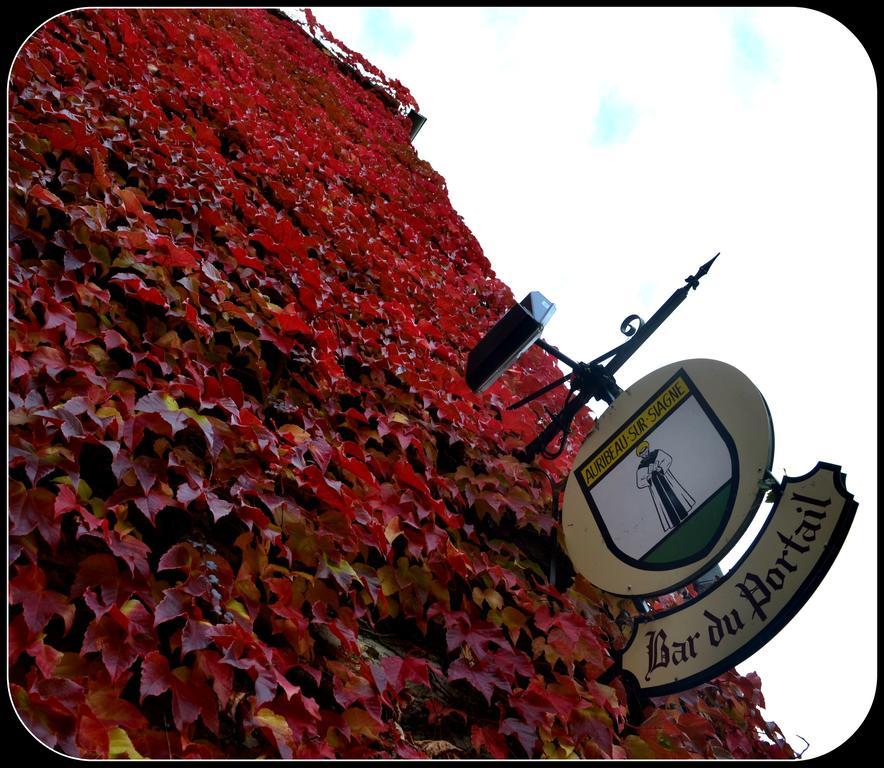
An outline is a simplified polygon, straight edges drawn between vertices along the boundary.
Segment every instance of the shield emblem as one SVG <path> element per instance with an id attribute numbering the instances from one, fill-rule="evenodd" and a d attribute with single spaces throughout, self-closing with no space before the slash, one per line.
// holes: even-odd
<path id="1" fill-rule="evenodd" d="M 623 418 L 620 427 L 584 461 L 573 472 L 609 551 L 625 563 L 641 569 L 658 570 L 675 568 L 693 563 L 708 554 L 721 536 L 731 514 L 739 483 L 739 462 L 734 440 L 683 367 Z"/>

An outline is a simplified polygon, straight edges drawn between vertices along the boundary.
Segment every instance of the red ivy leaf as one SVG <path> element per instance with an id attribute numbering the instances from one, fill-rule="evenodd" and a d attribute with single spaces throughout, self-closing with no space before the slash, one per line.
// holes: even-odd
<path id="1" fill-rule="evenodd" d="M 58 746 L 75 755 L 76 751 L 74 739 L 77 723 L 74 712 L 56 697 L 50 696 L 43 697 L 38 691 L 28 691 L 11 681 L 10 688 L 15 708 L 31 732 L 37 739 L 51 748 Z"/>
<path id="2" fill-rule="evenodd" d="M 48 489 L 40 487 L 28 489 L 19 481 L 11 480 L 9 490 L 10 534 L 14 536 L 24 536 L 37 528 L 44 539 L 54 550 L 57 546 L 61 536 L 60 528 L 56 522 L 55 497 Z"/>
<path id="3" fill-rule="evenodd" d="M 183 588 L 172 588 L 164 590 L 163 598 L 156 608 L 154 614 L 154 627 L 160 624 L 187 613 L 193 601 L 192 596 L 185 592 Z"/>
<path id="4" fill-rule="evenodd" d="M 465 643 L 477 657 L 485 657 L 490 651 L 490 644 L 494 643 L 500 646 L 507 645 L 500 628 L 488 622 L 478 619 L 471 620 L 466 612 L 458 611 L 451 611 L 444 614 L 447 627 L 446 637 L 448 650 L 452 651 Z M 435 615 L 435 611 L 431 609 L 431 615 Z"/>
<path id="5" fill-rule="evenodd" d="M 401 692 L 409 681 L 429 687 L 429 671 L 431 667 L 430 663 L 425 660 L 412 657 L 387 656 L 372 665 L 372 674 L 378 689 L 382 693 L 388 689 L 396 693 Z"/>
<path id="6" fill-rule="evenodd" d="M 144 697 L 160 695 L 171 688 L 171 677 L 168 660 L 161 654 L 157 652 L 151 652 L 144 657 L 141 666 L 140 700 L 143 704 Z"/>
<path id="7" fill-rule="evenodd" d="M 154 524 L 156 523 L 156 518 L 159 513 L 167 507 L 181 507 L 181 503 L 177 501 L 174 497 L 168 495 L 164 492 L 156 490 L 152 490 L 145 496 L 136 498 L 134 501 L 139 510 Z"/>
<path id="8" fill-rule="evenodd" d="M 471 738 L 473 746 L 478 750 L 484 746 L 493 758 L 500 759 L 511 758 L 510 750 L 504 737 L 495 728 L 486 726 L 481 727 L 473 725 L 471 731 Z"/>
<path id="9" fill-rule="evenodd" d="M 212 686 L 221 709 L 226 708 L 233 690 L 233 680 L 234 668 L 223 661 L 217 652 L 206 650 L 195 651 L 196 661 L 195 668 L 199 669 L 203 675 L 212 679 Z"/>
<path id="10" fill-rule="evenodd" d="M 116 681 L 132 666 L 139 656 L 139 651 L 129 644 L 129 636 L 125 627 L 120 625 L 110 614 L 112 610 L 91 624 L 85 633 L 81 651 L 85 653 L 99 651 L 105 667 L 110 674 L 112 683 Z"/>
<path id="11" fill-rule="evenodd" d="M 181 570 L 185 573 L 189 575 L 202 564 L 202 556 L 192 545 L 186 542 L 182 542 L 174 545 L 162 555 L 156 568 L 160 571 L 175 569 Z"/>
<path id="12" fill-rule="evenodd" d="M 133 294 L 138 298 L 147 303 L 154 304 L 162 307 L 168 309 L 169 305 L 163 294 L 156 287 L 147 287 L 141 278 L 131 273 L 119 273 L 108 279 L 121 283 L 127 292 Z"/>
<path id="13" fill-rule="evenodd" d="M 300 311 L 296 304 L 290 303 L 280 312 L 276 314 L 276 321 L 281 330 L 288 333 L 298 333 L 306 335 L 310 335 L 311 331 L 310 327 L 306 325 L 300 317 Z"/>
<path id="14" fill-rule="evenodd" d="M 202 681 L 187 667 L 177 667 L 169 676 L 173 694 L 172 699 L 172 709 L 174 722 L 179 731 L 183 731 L 186 726 L 201 716 L 203 721 L 210 730 L 217 734 L 219 729 L 217 702 L 210 688 Z"/>
<path id="15" fill-rule="evenodd" d="M 484 696 L 490 705 L 494 688 L 498 688 L 508 693 L 512 690 L 509 682 L 500 678 L 494 662 L 489 657 L 473 662 L 461 657 L 454 661 L 448 668 L 448 680 L 463 679 Z"/>
<path id="16" fill-rule="evenodd" d="M 182 655 L 192 651 L 204 649 L 211 644 L 212 640 L 211 630 L 213 626 L 208 622 L 189 619 L 186 622 L 182 632 L 182 640 L 181 651 Z"/>
<path id="17" fill-rule="evenodd" d="M 215 494 L 210 491 L 205 494 L 206 501 L 215 521 L 216 522 L 232 512 L 235 507 L 232 503 L 220 498 Z M 259 515 L 265 522 L 269 522 L 265 516 Z"/>
<path id="18" fill-rule="evenodd" d="M 93 714 L 104 724 L 111 727 L 118 725 L 128 731 L 136 732 L 147 727 L 147 721 L 143 714 L 132 704 L 122 698 L 119 692 L 100 680 L 96 680 L 86 695 L 86 701 Z"/>
<path id="19" fill-rule="evenodd" d="M 393 469 L 395 477 L 404 483 L 427 496 L 431 495 L 428 487 L 424 479 L 415 473 L 410 464 L 403 460 L 399 460 L 395 464 Z"/>
<path id="20" fill-rule="evenodd" d="M 532 726 L 512 718 L 506 718 L 501 725 L 500 732 L 505 735 L 515 735 L 518 740 L 524 749 L 528 757 L 532 757 L 534 748 L 537 741 L 537 735 L 536 728 Z"/>
<path id="21" fill-rule="evenodd" d="M 10 604 L 15 605 L 22 605 L 25 623 L 32 632 L 42 631 L 51 617 L 56 615 L 62 618 L 66 632 L 70 630 L 75 612 L 67 597 L 53 590 L 46 589 L 46 576 L 38 565 L 17 566 L 17 574 L 10 582 Z"/>
<path id="22" fill-rule="evenodd" d="M 150 572 L 147 557 L 151 551 L 148 545 L 134 536 L 128 535 L 121 535 L 115 531 L 111 531 L 105 541 L 112 553 L 121 559 L 126 564 L 133 576 L 137 573 L 147 576 Z"/>

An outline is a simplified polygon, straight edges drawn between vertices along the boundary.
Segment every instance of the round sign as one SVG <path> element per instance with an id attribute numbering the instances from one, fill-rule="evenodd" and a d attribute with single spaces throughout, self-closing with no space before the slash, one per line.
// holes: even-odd
<path id="1" fill-rule="evenodd" d="M 564 544 L 576 570 L 598 587 L 615 594 L 638 597 L 671 592 L 708 571 L 738 540 L 759 507 L 765 491 L 760 485 L 771 468 L 773 453 L 773 429 L 766 401 L 750 380 L 736 368 L 716 360 L 696 359 L 674 363 L 653 372 L 619 395 L 604 413 L 578 453 L 567 482 L 563 510 Z"/>

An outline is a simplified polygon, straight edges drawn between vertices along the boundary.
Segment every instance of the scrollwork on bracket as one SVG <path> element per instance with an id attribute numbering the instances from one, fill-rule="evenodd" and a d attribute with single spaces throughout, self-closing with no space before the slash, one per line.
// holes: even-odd
<path id="1" fill-rule="evenodd" d="M 633 314 L 625 318 L 622 322 L 620 328 L 621 333 L 628 337 L 632 336 L 646 323 L 640 316 Z M 633 326 L 633 325 L 637 320 L 637 325 Z"/>

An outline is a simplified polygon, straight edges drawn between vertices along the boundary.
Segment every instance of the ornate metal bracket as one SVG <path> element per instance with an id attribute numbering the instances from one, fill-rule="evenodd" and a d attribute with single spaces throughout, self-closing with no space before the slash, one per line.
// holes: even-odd
<path id="1" fill-rule="evenodd" d="M 686 285 L 675 291 L 647 322 L 637 315 L 633 314 L 626 317 L 621 324 L 620 331 L 628 337 L 627 341 L 586 364 L 574 361 L 541 339 L 537 339 L 536 344 L 572 368 L 571 372 L 508 407 L 508 411 L 520 407 L 571 379 L 571 395 L 560 413 L 551 416 L 551 423 L 517 456 L 528 462 L 533 461 L 537 454 L 543 452 L 554 436 L 560 432 L 567 434 L 572 420 L 583 406 L 591 399 L 599 399 L 610 404 L 621 391 L 614 378 L 614 374 L 655 331 L 686 297 L 689 291 L 698 287 L 699 281 L 707 272 L 720 253 L 698 269 L 697 273 L 685 279 Z"/>

